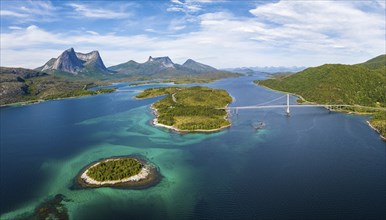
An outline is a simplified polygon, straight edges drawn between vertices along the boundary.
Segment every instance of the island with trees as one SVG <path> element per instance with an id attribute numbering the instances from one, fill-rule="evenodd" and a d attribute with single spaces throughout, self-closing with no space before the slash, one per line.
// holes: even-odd
<path id="1" fill-rule="evenodd" d="M 151 107 L 153 110 L 156 117 L 153 121 L 154 125 L 165 127 L 180 132 L 212 132 L 221 130 L 231 125 L 226 110 L 222 109 L 232 102 L 232 97 L 224 90 L 198 86 L 192 87 L 170 87 L 152 88 L 144 90 L 144 91 L 135 97 L 139 99 L 155 97 L 165 95 L 166 97 L 154 103 Z"/>
<path id="2" fill-rule="evenodd" d="M 76 179 L 78 186 L 82 188 L 110 187 L 131 188 L 146 188 L 154 185 L 158 183 L 160 179 L 159 173 L 156 167 L 148 163 L 145 159 L 135 156 L 131 156 L 129 157 L 116 157 L 104 159 L 90 164 L 79 173 Z"/>

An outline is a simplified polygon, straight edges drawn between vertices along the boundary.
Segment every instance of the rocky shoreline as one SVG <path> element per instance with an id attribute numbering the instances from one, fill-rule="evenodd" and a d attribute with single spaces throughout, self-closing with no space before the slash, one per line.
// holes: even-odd
<path id="1" fill-rule="evenodd" d="M 118 157 L 103 159 L 99 161 L 90 164 L 81 170 L 81 172 L 77 175 L 76 179 L 75 188 L 87 188 L 110 187 L 124 188 L 135 189 L 142 189 L 150 187 L 155 185 L 159 183 L 161 178 L 160 174 L 158 170 L 155 166 L 150 164 L 142 158 L 137 157 L 133 156 L 126 157 Z M 87 175 L 88 170 L 93 167 L 96 166 L 102 162 L 106 162 L 114 160 L 124 159 L 125 158 L 131 158 L 136 160 L 143 165 L 142 169 L 138 174 L 124 179 L 108 181 L 98 181 L 92 178 Z"/>
<path id="2" fill-rule="evenodd" d="M 386 137 L 383 136 L 379 130 L 372 125 L 370 121 L 366 121 L 369 126 L 380 135 L 380 138 L 385 141 L 386 141 Z"/>

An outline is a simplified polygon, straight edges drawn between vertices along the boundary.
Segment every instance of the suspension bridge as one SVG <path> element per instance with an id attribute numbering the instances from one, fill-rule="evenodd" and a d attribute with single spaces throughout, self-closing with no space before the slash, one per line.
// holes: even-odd
<path id="1" fill-rule="evenodd" d="M 290 113 L 290 109 L 293 108 L 300 108 L 319 107 L 323 107 L 329 110 L 340 109 L 347 107 L 359 108 L 371 110 L 377 110 L 386 111 L 386 108 L 377 107 L 373 107 L 357 105 L 337 104 L 290 104 L 290 96 L 291 95 L 287 94 L 285 95 L 277 98 L 264 103 L 258 104 L 259 105 L 242 106 L 219 108 L 217 109 L 223 109 L 233 111 L 237 114 L 238 114 L 238 110 L 247 109 L 266 109 L 277 108 L 281 108 L 285 109 L 285 112 L 289 117 Z M 284 98 L 285 96 L 286 98 L 286 104 L 272 105 L 266 105 L 268 104 L 279 100 Z"/>

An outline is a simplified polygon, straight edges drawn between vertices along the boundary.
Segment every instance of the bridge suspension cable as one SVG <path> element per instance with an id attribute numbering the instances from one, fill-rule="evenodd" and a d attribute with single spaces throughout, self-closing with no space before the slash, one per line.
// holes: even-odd
<path id="1" fill-rule="evenodd" d="M 287 95 L 283 95 L 285 96 L 281 96 L 272 100 L 262 103 L 257 104 L 257 106 L 260 106 L 268 104 L 278 100 L 281 99 Z"/>

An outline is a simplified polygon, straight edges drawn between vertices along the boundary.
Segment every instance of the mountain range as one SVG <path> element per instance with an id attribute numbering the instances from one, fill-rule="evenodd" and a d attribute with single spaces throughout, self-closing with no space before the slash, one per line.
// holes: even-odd
<path id="1" fill-rule="evenodd" d="M 106 68 L 98 51 L 94 51 L 87 53 L 81 53 L 77 52 L 72 48 L 70 48 L 61 53 L 61 55 L 56 58 L 52 58 L 42 66 L 35 69 L 35 70 L 49 73 L 60 76 L 70 76 L 80 78 L 107 78 L 105 79 L 122 78 L 149 79 L 159 78 L 162 79 L 188 77 L 208 77 L 221 78 L 238 76 L 236 74 L 226 71 L 220 71 L 213 67 L 189 59 L 181 65 L 180 64 L 176 64 L 168 57 L 154 57 L 150 56 L 146 62 L 141 63 L 131 60 L 127 62 Z"/>
<path id="2" fill-rule="evenodd" d="M 280 66 L 276 67 L 272 66 L 268 66 L 264 67 L 246 67 L 232 68 L 224 69 L 229 71 L 236 72 L 251 75 L 265 73 L 271 74 L 282 73 L 293 73 L 301 71 L 307 68 L 307 67 L 302 66 L 298 67 L 299 66 L 286 67 Z"/>
<path id="3" fill-rule="evenodd" d="M 171 77 L 188 76 L 196 75 L 196 76 L 213 73 L 220 72 L 225 72 L 216 69 L 216 68 L 197 62 L 191 59 L 189 59 L 184 63 L 182 65 L 174 63 L 169 57 L 154 57 L 150 56 L 147 61 L 143 63 L 139 63 L 135 61 L 131 60 L 125 63 L 109 67 L 108 70 L 120 75 L 133 76 L 137 75 L 160 78 L 165 78 L 165 76 Z"/>
<path id="4" fill-rule="evenodd" d="M 150 57 L 145 63 L 138 63 L 132 60 L 125 63 L 106 68 L 98 50 L 87 53 L 76 52 L 72 47 L 64 51 L 56 58 L 52 58 L 43 65 L 33 70 L 21 68 L 4 67 L 0 67 L 0 105 L 22 102 L 28 102 L 40 100 L 86 95 L 90 94 L 89 88 L 93 86 L 110 83 L 116 81 L 161 80 L 171 81 L 181 83 L 206 82 L 223 78 L 234 77 L 240 76 L 239 74 L 226 71 L 222 71 L 204 64 L 189 59 L 182 65 L 176 64 L 168 57 Z"/>

